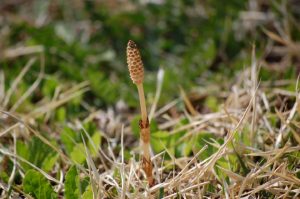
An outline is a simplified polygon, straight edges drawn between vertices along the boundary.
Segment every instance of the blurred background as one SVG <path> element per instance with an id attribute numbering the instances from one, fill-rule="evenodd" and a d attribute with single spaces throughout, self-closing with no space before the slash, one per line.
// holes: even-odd
<path id="1" fill-rule="evenodd" d="M 149 105 L 154 101 L 158 69 L 164 70 L 162 93 L 158 105 L 164 105 L 180 95 L 179 86 L 185 90 L 192 102 L 209 100 L 208 103 L 216 103 L 214 98 L 207 98 L 225 89 L 230 90 L 230 86 L 239 71 L 243 70 L 251 65 L 251 53 L 254 46 L 260 69 L 260 80 L 290 79 L 298 76 L 300 65 L 299 58 L 300 2 L 296 0 L 271 1 L 265 0 L 232 0 L 228 1 L 210 0 L 117 0 L 102 1 L 98 0 L 74 1 L 46 0 L 1 0 L 0 7 L 0 67 L 1 73 L 5 78 L 5 87 L 10 87 L 12 82 L 21 71 L 31 57 L 38 57 L 43 54 L 44 59 L 36 61 L 25 76 L 24 80 L 10 101 L 10 107 L 36 81 L 40 70 L 44 70 L 44 76 L 39 86 L 19 110 L 30 110 L 34 103 L 45 97 L 52 98 L 58 85 L 74 85 L 88 80 L 91 89 L 81 98 L 73 101 L 64 112 L 72 111 L 73 115 L 90 106 L 103 108 L 120 103 L 132 108 L 137 107 L 137 92 L 128 75 L 126 60 L 126 46 L 129 39 L 134 40 L 140 48 L 146 71 L 145 88 Z M 194 106 L 201 112 L 201 107 Z M 213 86 L 218 84 L 217 89 Z"/>
<path id="2" fill-rule="evenodd" d="M 236 196 L 258 198 L 281 198 L 299 195 L 300 173 L 299 169 L 300 119 L 298 77 L 300 70 L 300 0 L 101 0 L 0 0 L 0 198 L 30 198 L 23 194 L 29 194 L 36 198 L 43 198 L 43 194 L 69 198 L 89 198 L 97 188 L 108 198 L 143 198 L 149 193 L 139 171 L 139 106 L 137 89 L 130 79 L 126 61 L 126 48 L 128 40 L 134 40 L 140 49 L 145 68 L 144 86 L 151 129 L 151 144 L 156 176 L 160 185 L 151 191 L 159 193 L 160 198 L 180 197 L 186 193 L 186 197 L 227 198 Z"/>

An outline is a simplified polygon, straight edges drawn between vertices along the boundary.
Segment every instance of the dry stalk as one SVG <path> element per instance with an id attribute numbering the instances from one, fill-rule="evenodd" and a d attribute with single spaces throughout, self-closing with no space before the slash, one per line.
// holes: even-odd
<path id="1" fill-rule="evenodd" d="M 128 67 L 130 74 L 130 76 L 133 82 L 137 86 L 138 90 L 140 104 L 141 112 L 141 119 L 139 123 L 140 131 L 140 142 L 142 150 L 142 168 L 146 174 L 149 186 L 154 186 L 154 179 L 152 173 L 152 165 L 150 153 L 150 130 L 145 101 L 144 91 L 143 87 L 144 73 L 144 69 L 140 54 L 136 44 L 133 41 L 129 40 L 127 47 L 127 61 Z"/>

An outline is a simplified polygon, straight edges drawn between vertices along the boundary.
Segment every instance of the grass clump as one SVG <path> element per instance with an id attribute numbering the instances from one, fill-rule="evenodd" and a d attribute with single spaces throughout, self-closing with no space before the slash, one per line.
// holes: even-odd
<path id="1" fill-rule="evenodd" d="M 75 1 L 71 4 L 33 0 L 21 6 L 19 1 L 3 1 L 0 5 L 0 47 L 0 198 L 196 198 L 299 198 L 300 177 L 299 100 L 299 17 L 297 1 L 229 1 L 225 4 L 221 1 L 174 1 L 170 0 L 141 3 L 137 1 L 123 1 L 116 4 L 112 1 Z M 129 37 L 144 47 L 140 53 L 132 40 L 128 45 L 128 68 L 133 82 L 137 87 L 138 93 L 129 85 L 124 53 Z M 39 13 L 32 12 L 31 8 L 41 8 Z M 154 153 L 150 154 L 150 146 Z"/>

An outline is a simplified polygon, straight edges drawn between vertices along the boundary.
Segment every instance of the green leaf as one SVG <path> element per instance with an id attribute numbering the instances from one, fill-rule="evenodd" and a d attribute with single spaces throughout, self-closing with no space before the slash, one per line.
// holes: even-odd
<path id="1" fill-rule="evenodd" d="M 218 111 L 218 105 L 219 107 L 218 103 L 217 98 L 213 96 L 208 96 L 205 101 L 205 106 L 209 108 L 210 110 L 214 112 Z"/>
<path id="2" fill-rule="evenodd" d="M 200 155 L 201 159 L 205 159 L 211 156 L 216 150 L 213 146 L 207 143 L 207 141 L 210 141 L 210 139 L 215 139 L 215 137 L 212 133 L 206 132 L 202 132 L 198 134 L 196 147 L 197 151 L 199 150 L 206 145 L 208 145 L 208 148 Z"/>
<path id="3" fill-rule="evenodd" d="M 66 120 L 66 115 L 67 115 L 65 107 L 61 107 L 57 109 L 55 117 L 56 117 L 56 120 L 62 122 Z"/>
<path id="4" fill-rule="evenodd" d="M 48 154 L 50 155 L 46 156 L 42 164 L 42 168 L 46 171 L 50 171 L 53 167 L 57 160 L 59 156 L 59 154 Z"/>
<path id="5" fill-rule="evenodd" d="M 49 182 L 42 174 L 37 171 L 33 170 L 28 170 L 25 175 L 23 182 L 23 189 L 25 193 L 29 194 L 38 199 L 52 199 L 57 198 L 57 193 L 55 192 L 54 191 Z"/>
<path id="6" fill-rule="evenodd" d="M 86 160 L 85 153 L 85 148 L 83 144 L 82 143 L 78 143 L 73 149 L 71 153 L 70 154 L 72 160 L 80 164 L 84 162 Z"/>
<path id="7" fill-rule="evenodd" d="M 10 175 L 9 177 L 6 172 L 2 171 L 0 173 L 0 178 L 3 182 L 8 183 L 9 179 Z"/>
<path id="8" fill-rule="evenodd" d="M 93 199 L 93 194 L 91 186 L 89 185 L 84 193 L 81 198 L 84 199 Z"/>
<path id="9" fill-rule="evenodd" d="M 163 187 L 159 189 L 159 197 L 160 199 L 164 197 L 164 188 Z"/>
<path id="10" fill-rule="evenodd" d="M 151 140 L 150 140 L 152 148 L 156 154 L 157 153 L 158 153 L 162 151 L 166 148 L 167 148 L 167 144 L 169 137 L 169 133 L 165 131 L 158 131 L 156 132 L 151 134 Z"/>
<path id="11" fill-rule="evenodd" d="M 81 180 L 80 183 L 80 188 L 81 192 L 85 191 L 89 185 L 90 183 L 90 178 L 87 176 Z"/>
<path id="12" fill-rule="evenodd" d="M 140 129 L 139 128 L 139 124 L 140 116 L 136 116 L 132 119 L 131 123 L 131 127 L 133 134 L 136 138 L 139 138 L 139 133 Z"/>
<path id="13" fill-rule="evenodd" d="M 17 140 L 16 146 L 17 150 L 17 154 L 21 157 L 27 160 L 28 160 L 29 155 L 28 146 L 26 144 L 19 140 Z M 20 163 L 22 167 L 26 170 L 30 168 L 30 166 L 22 161 Z"/>
<path id="14" fill-rule="evenodd" d="M 228 177 L 226 173 L 221 169 L 219 167 L 229 170 L 232 170 L 232 167 L 235 165 L 232 165 L 232 162 L 224 157 L 221 157 L 216 163 L 214 167 L 216 173 L 219 177 L 221 179 L 227 179 Z"/>
<path id="15" fill-rule="evenodd" d="M 67 153 L 70 154 L 73 150 L 74 146 L 76 145 L 76 141 L 80 140 L 78 138 L 78 133 L 77 133 L 70 128 L 66 127 L 67 128 L 64 128 L 61 134 L 61 140 L 65 147 Z"/>
<path id="16" fill-rule="evenodd" d="M 37 137 L 33 137 L 29 142 L 30 143 L 24 143 L 20 141 L 17 142 L 17 154 L 21 157 L 27 160 L 35 165 L 40 168 L 46 171 L 50 171 L 54 165 L 58 158 L 58 154 L 49 146 L 47 145 L 38 138 Z M 26 170 L 30 169 L 31 167 L 25 163 L 21 163 L 22 167 Z M 56 143 L 52 142 L 54 146 L 55 144 Z"/>
<path id="17" fill-rule="evenodd" d="M 93 144 L 89 142 L 88 145 L 88 147 L 90 151 L 92 156 L 95 157 L 97 155 L 97 151 L 101 143 L 101 136 L 100 132 L 96 131 L 93 135 L 91 139 L 92 139 Z M 96 149 L 94 147 L 95 145 Z"/>
<path id="18" fill-rule="evenodd" d="M 208 39 L 204 44 L 202 48 L 202 52 L 203 52 L 202 56 L 204 61 L 206 65 L 210 65 L 215 57 L 216 55 L 216 51 L 217 53 L 214 41 L 212 39 Z"/>
<path id="19" fill-rule="evenodd" d="M 157 123 L 153 118 L 150 123 L 150 132 L 154 132 L 158 131 L 158 124 Z"/>
<path id="20" fill-rule="evenodd" d="M 43 95 L 44 96 L 48 96 L 46 97 L 52 98 L 52 97 L 54 94 L 55 90 L 58 86 L 58 81 L 54 76 L 50 76 L 50 77 L 44 80 L 41 91 Z"/>
<path id="21" fill-rule="evenodd" d="M 184 144 L 184 148 L 183 153 L 184 156 L 189 156 L 192 151 L 192 150 L 194 147 L 197 140 L 198 139 L 196 139 L 192 137 L 189 141 L 188 139 Z"/>
<path id="22" fill-rule="evenodd" d="M 80 180 L 78 175 L 77 170 L 75 166 L 72 166 L 68 171 L 66 175 L 65 186 L 65 198 L 68 199 L 73 199 L 80 198 Z"/>
<path id="23" fill-rule="evenodd" d="M 70 156 L 72 160 L 78 163 L 83 163 L 85 160 L 85 148 L 82 142 L 82 138 L 79 133 L 70 128 L 64 128 L 64 129 L 61 135 L 61 139 L 65 147 L 66 151 Z M 99 147 L 101 143 L 101 132 L 97 131 L 96 126 L 91 123 L 88 123 L 84 125 L 84 129 L 88 132 L 88 136 L 91 136 L 91 140 L 87 138 L 87 134 L 83 133 L 84 138 L 87 143 L 87 147 L 93 158 L 97 155 L 98 146 Z"/>

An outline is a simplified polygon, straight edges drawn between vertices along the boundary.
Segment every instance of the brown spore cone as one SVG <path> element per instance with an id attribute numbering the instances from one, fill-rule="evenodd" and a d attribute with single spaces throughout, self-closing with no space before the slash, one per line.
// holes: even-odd
<path id="1" fill-rule="evenodd" d="M 141 59 L 140 53 L 138 49 L 136 43 L 131 40 L 129 40 L 127 46 L 127 61 L 128 67 L 130 74 L 131 80 L 132 78 L 133 83 L 137 84 L 141 84 L 143 82 L 144 76 L 144 68 L 143 63 Z"/>

